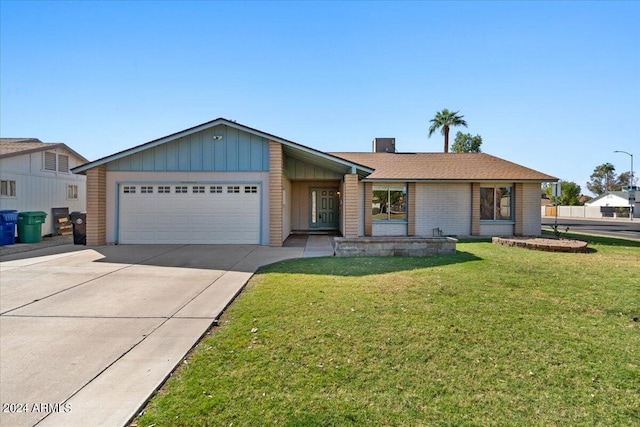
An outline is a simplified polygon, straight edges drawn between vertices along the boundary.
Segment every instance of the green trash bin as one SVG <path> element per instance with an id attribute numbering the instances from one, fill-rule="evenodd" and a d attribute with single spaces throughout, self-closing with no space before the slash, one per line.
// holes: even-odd
<path id="1" fill-rule="evenodd" d="M 37 243 L 41 241 L 41 229 L 42 225 L 45 221 L 47 215 L 45 212 L 37 211 L 31 212 L 22 212 L 18 213 L 18 220 L 17 224 L 18 232 L 18 236 L 20 243 Z"/>

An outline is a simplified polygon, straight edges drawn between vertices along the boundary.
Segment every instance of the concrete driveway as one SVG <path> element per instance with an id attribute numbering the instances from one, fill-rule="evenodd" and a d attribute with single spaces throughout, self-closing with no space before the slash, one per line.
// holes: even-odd
<path id="1" fill-rule="evenodd" d="M 259 266 L 290 258 L 303 257 L 304 248 L 272 248 L 252 245 L 214 246 L 203 245 L 155 246 L 124 245 L 81 249 L 71 246 L 71 252 L 57 253 L 60 249 L 30 254 L 19 259 L 0 262 L 0 376 L 1 426 L 121 426 L 127 423 L 231 302 Z"/>

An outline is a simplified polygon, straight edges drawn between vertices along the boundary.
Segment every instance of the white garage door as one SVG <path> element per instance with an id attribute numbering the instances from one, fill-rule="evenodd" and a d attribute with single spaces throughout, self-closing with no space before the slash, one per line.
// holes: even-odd
<path id="1" fill-rule="evenodd" d="M 119 191 L 119 243 L 129 244 L 260 244 L 260 184 L 167 184 L 121 184 Z"/>

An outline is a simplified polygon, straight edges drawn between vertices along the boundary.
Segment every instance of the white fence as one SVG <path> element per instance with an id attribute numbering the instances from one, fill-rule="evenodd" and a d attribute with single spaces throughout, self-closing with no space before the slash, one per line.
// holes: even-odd
<path id="1" fill-rule="evenodd" d="M 611 216 L 603 215 L 601 208 L 602 207 L 596 206 L 541 206 L 541 216 L 555 216 L 556 214 L 555 209 L 557 209 L 557 215 L 561 217 L 584 218 L 599 219 L 607 217 L 611 219 Z M 640 217 L 640 209 L 636 206 L 634 214 L 634 218 Z M 613 213 L 614 217 L 623 217 L 623 215 Z M 628 217 L 628 214 L 624 217 Z"/>

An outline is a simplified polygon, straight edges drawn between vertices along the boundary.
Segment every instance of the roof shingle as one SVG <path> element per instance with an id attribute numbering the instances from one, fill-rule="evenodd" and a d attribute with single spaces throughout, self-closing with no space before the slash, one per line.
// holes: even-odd
<path id="1" fill-rule="evenodd" d="M 84 162 L 89 161 L 88 160 L 63 143 L 45 143 L 36 138 L 0 138 L 0 158 L 5 158 L 24 154 L 53 149 L 60 147 L 68 150 Z"/>
<path id="2" fill-rule="evenodd" d="M 483 153 L 376 153 L 354 152 L 339 152 L 330 154 L 376 170 L 366 178 L 376 180 L 416 180 L 453 181 L 500 181 L 504 180 L 515 181 L 557 181 L 557 178 L 511 162 Z"/>

